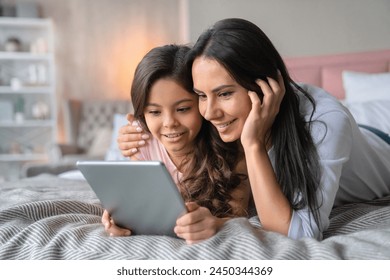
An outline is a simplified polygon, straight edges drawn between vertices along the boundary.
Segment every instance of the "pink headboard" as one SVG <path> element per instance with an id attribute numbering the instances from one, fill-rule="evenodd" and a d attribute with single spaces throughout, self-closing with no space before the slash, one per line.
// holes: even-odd
<path id="1" fill-rule="evenodd" d="M 324 89 L 339 99 L 344 99 L 345 95 L 342 82 L 342 70 L 371 73 L 390 72 L 390 50 L 382 50 L 377 51 L 331 55 L 329 55 L 306 57 L 288 57 L 284 59 L 290 74 L 294 81 L 298 82 L 302 82 L 318 86 Z"/>

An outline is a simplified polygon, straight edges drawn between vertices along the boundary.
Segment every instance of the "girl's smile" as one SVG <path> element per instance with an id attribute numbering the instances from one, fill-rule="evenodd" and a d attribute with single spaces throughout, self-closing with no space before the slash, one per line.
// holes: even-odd
<path id="1" fill-rule="evenodd" d="M 174 80 L 162 78 L 156 81 L 151 88 L 144 111 L 145 120 L 149 129 L 153 136 L 159 140 L 164 146 L 172 159 L 186 155 L 192 151 L 194 140 L 200 130 L 202 123 L 202 116 L 199 114 L 197 97 L 187 91 Z"/>

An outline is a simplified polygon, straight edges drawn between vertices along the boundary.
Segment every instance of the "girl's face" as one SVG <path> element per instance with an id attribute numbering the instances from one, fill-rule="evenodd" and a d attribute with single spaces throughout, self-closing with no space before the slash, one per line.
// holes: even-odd
<path id="1" fill-rule="evenodd" d="M 213 124 L 217 129 L 221 138 L 225 142 L 232 142 L 240 139 L 244 124 L 252 107 L 251 101 L 248 95 L 248 90 L 239 85 L 231 76 L 228 72 L 220 63 L 215 60 L 201 56 L 194 60 L 192 68 L 192 74 L 194 86 L 194 91 L 199 95 L 199 110 L 202 116 Z"/>
<path id="2" fill-rule="evenodd" d="M 195 95 L 190 93 L 172 79 L 166 78 L 157 80 L 152 86 L 144 110 L 144 114 L 146 123 L 152 135 L 161 142 L 171 156 L 182 156 L 187 154 L 193 150 L 193 142 L 195 138 L 200 130 L 202 123 L 202 119 L 198 109 L 198 101 Z"/>

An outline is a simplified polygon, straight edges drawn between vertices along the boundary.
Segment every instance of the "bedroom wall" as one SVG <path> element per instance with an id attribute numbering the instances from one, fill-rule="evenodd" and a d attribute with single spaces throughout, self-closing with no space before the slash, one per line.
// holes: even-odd
<path id="1" fill-rule="evenodd" d="M 390 0 L 367 1 L 363 0 L 330 0 L 326 1 L 298 0 L 175 0 L 7 0 L 0 0 L 2 4 L 14 4 L 18 1 L 38 3 L 42 17 L 51 17 L 55 25 L 58 111 L 59 123 L 59 142 L 63 141 L 64 137 L 61 105 L 64 98 L 102 99 L 129 98 L 129 90 L 136 65 L 145 53 L 154 46 L 170 43 L 194 42 L 200 33 L 218 19 L 229 17 L 242 17 L 253 21 L 264 29 L 283 55 L 294 56 L 349 52 L 390 48 L 390 38 L 388 28 L 390 24 Z"/>
<path id="2" fill-rule="evenodd" d="M 331 0 L 325 1 L 315 0 L 271 0 L 199 0 L 195 1 L 187 0 L 189 8 L 189 41 L 194 42 L 201 32 L 218 20 L 227 17 L 241 17 L 254 22 L 268 35 L 283 56 L 300 56 L 343 53 L 375 50 L 382 49 L 390 49 L 390 0 L 369 1 L 365 0 Z"/>
<path id="3" fill-rule="evenodd" d="M 59 142 L 63 141 L 64 137 L 61 102 L 66 98 L 97 99 L 128 99 L 133 74 L 136 66 L 147 51 L 156 46 L 174 42 L 182 42 L 183 35 L 180 29 L 182 19 L 180 15 L 181 7 L 179 0 L 39 0 L 18 0 L 24 2 L 30 2 L 38 4 L 41 16 L 52 18 L 55 26 L 56 79 L 59 125 Z M 16 4 L 16 0 L 0 0 L 1 4 Z"/>

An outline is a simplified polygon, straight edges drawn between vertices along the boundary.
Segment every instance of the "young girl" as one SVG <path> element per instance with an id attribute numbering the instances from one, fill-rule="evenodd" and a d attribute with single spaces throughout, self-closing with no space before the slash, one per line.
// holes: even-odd
<path id="1" fill-rule="evenodd" d="M 218 130 L 220 138 L 225 142 L 240 144 L 245 155 L 246 168 L 256 209 L 264 229 L 281 233 L 295 239 L 306 237 L 322 238 L 322 233 L 329 226 L 329 215 L 333 207 L 347 203 L 374 199 L 390 194 L 390 145 L 376 134 L 364 128 L 359 128 L 349 111 L 334 98 L 322 90 L 313 86 L 296 84 L 290 77 L 282 58 L 266 35 L 255 25 L 243 19 L 226 19 L 218 22 L 211 28 L 202 34 L 190 52 L 188 62 L 193 80 L 193 87 L 199 98 L 199 109 L 202 116 Z"/>
<path id="2" fill-rule="evenodd" d="M 136 69 L 131 91 L 131 96 L 136 118 L 142 127 L 153 136 L 146 146 L 140 149 L 139 153 L 131 157 L 134 160 L 158 160 L 163 161 L 177 185 L 187 203 L 188 213 L 178 219 L 174 230 L 179 237 L 183 238 L 190 244 L 210 237 L 216 233 L 228 217 L 239 216 L 245 216 L 249 198 L 249 188 L 236 172 L 231 170 L 237 170 L 238 152 L 234 143 L 226 144 L 216 137 L 211 137 L 212 130 L 199 113 L 197 96 L 193 93 L 191 80 L 185 71 L 184 58 L 190 48 L 183 46 L 169 45 L 152 49 L 142 60 Z M 130 235 L 131 230 L 116 227 L 114 221 L 110 221 L 109 213 L 105 210 L 102 219 L 107 231 L 113 235 Z M 231 156 L 227 157 L 219 156 L 227 150 Z"/>

